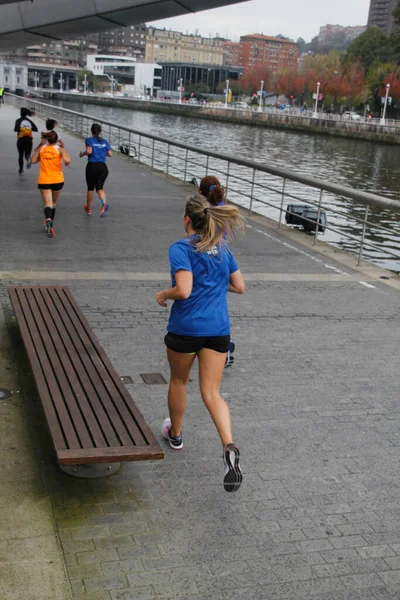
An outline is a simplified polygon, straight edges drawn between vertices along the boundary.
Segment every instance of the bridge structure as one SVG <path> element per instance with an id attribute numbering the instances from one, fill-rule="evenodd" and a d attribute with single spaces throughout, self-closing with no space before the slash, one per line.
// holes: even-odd
<path id="1" fill-rule="evenodd" d="M 173 17 L 240 3 L 248 0 L 92 0 L 85 2 L 78 0 L 40 0 L 17 2 L 13 0 L 0 0 L 0 51 L 19 46 L 27 46 L 48 41 L 83 35 L 145 22 Z"/>

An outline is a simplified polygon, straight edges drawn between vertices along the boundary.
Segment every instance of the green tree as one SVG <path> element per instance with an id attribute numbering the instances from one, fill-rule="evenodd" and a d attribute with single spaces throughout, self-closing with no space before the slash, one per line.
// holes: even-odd
<path id="1" fill-rule="evenodd" d="M 383 48 L 387 45 L 388 39 L 381 29 L 377 27 L 369 27 L 366 31 L 353 41 L 349 47 L 346 54 L 345 61 L 348 64 L 353 63 L 359 60 L 367 71 L 376 60 L 380 58 Z"/>
<path id="2" fill-rule="evenodd" d="M 82 69 L 78 74 L 78 80 L 79 86 L 83 87 L 85 79 L 85 77 L 90 89 L 94 92 L 95 86 L 95 77 L 92 72 L 87 70 L 88 69 Z"/>

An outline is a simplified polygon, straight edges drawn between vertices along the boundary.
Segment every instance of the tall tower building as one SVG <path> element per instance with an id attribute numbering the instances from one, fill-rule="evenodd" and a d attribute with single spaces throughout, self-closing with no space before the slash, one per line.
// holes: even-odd
<path id="1" fill-rule="evenodd" d="M 368 21 L 368 26 L 376 26 L 380 28 L 388 35 L 394 32 L 397 28 L 394 21 L 393 12 L 397 5 L 397 0 L 371 0 Z"/>

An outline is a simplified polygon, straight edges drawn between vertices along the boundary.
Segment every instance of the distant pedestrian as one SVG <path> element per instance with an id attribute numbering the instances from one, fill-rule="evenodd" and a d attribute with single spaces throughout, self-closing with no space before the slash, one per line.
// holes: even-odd
<path id="1" fill-rule="evenodd" d="M 38 189 L 40 190 L 44 204 L 45 224 L 46 233 L 50 238 L 54 237 L 54 222 L 56 210 L 56 204 L 59 196 L 64 186 L 64 175 L 62 169 L 62 161 L 64 160 L 65 167 L 70 165 L 71 159 L 67 151 L 62 147 L 57 145 L 58 139 L 58 134 L 54 131 L 42 133 L 42 138 L 41 143 L 35 150 L 32 160 L 32 164 L 39 163 L 40 168 L 38 180 Z"/>
<path id="2" fill-rule="evenodd" d="M 199 191 L 202 196 L 205 197 L 212 206 L 225 206 L 225 189 L 221 185 L 217 177 L 213 176 L 206 176 L 201 181 Z M 234 363 L 235 344 L 231 339 L 229 348 L 226 357 L 225 368 L 231 367 Z"/>
<path id="3" fill-rule="evenodd" d="M 107 157 L 112 157 L 112 149 L 108 141 L 101 137 L 101 125 L 94 123 L 91 128 L 92 137 L 85 140 L 86 150 L 80 153 L 80 157 L 88 156 L 88 163 L 86 169 L 87 193 L 87 200 L 84 209 L 87 215 L 92 215 L 91 211 L 95 188 L 101 201 L 100 217 L 106 217 L 110 208 L 104 190 L 104 185 L 109 173 L 106 163 Z"/>
<path id="4" fill-rule="evenodd" d="M 35 114 L 28 109 L 23 107 L 20 111 L 20 118 L 16 120 L 14 130 L 17 134 L 17 143 L 19 167 L 19 174 L 22 174 L 24 169 L 24 159 L 25 157 L 27 170 L 31 168 L 31 156 L 33 144 L 33 132 L 38 132 L 38 128 L 28 117 L 32 116 Z"/>
<path id="5" fill-rule="evenodd" d="M 47 119 L 46 122 L 46 129 L 48 132 L 55 131 L 55 129 L 58 124 L 56 120 L 52 119 Z M 58 135 L 58 140 L 56 144 L 58 146 L 62 148 L 66 147 L 65 146 L 64 142 L 63 142 L 59 136 Z"/>
<path id="6" fill-rule="evenodd" d="M 181 428 L 186 406 L 186 390 L 192 366 L 197 356 L 199 364 L 199 380 L 201 396 L 217 428 L 223 447 L 224 471 L 224 487 L 226 491 L 233 492 L 240 488 L 242 475 L 239 463 L 239 449 L 233 443 L 231 423 L 229 407 L 219 393 L 226 355 L 230 342 L 230 326 L 227 301 L 228 292 L 243 294 L 245 290 L 244 279 L 224 238 L 224 230 L 228 237 L 233 237 L 236 231 L 243 226 L 238 208 L 233 206 L 213 206 L 200 194 L 188 198 L 183 219 L 186 237 L 172 245 L 169 251 L 173 287 L 160 292 L 155 296 L 159 305 L 167 307 L 167 300 L 173 300 L 165 341 L 171 374 L 168 396 L 169 416 L 162 425 L 162 433 L 173 450 L 183 449 L 182 432 Z"/>
<path id="7" fill-rule="evenodd" d="M 4 88 L 2 87 L 0 87 L 0 104 L 4 104 Z"/>

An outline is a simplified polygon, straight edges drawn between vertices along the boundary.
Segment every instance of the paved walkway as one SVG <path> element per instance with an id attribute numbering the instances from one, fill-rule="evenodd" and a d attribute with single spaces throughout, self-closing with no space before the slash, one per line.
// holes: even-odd
<path id="1" fill-rule="evenodd" d="M 189 190 L 120 158 L 112 158 L 107 188 L 112 208 L 108 219 L 88 218 L 82 211 L 84 196 L 84 163 L 77 158 L 81 144 L 75 137 L 62 134 L 73 159 L 57 211 L 55 239 L 49 240 L 42 231 L 42 206 L 35 183 L 36 167 L 22 177 L 18 176 L 14 135 L 11 131 L 16 112 L 7 107 L 0 109 L 0 178 L 1 190 L 0 255 L 0 297 L 8 325 L 8 339 L 1 345 L 0 380 L 15 391 L 12 401 L 0 401 L 0 425 L 3 480 L 0 493 L 0 600 L 63 600 L 68 596 L 57 544 L 60 539 L 75 600 L 377 600 L 400 599 L 400 417 L 398 388 L 400 292 L 380 281 L 376 270 L 356 271 L 302 244 L 292 235 L 279 234 L 262 219 L 249 219 L 246 234 L 235 243 L 235 254 L 248 279 L 247 295 L 230 299 L 233 335 L 237 344 L 236 365 L 224 374 L 223 393 L 231 408 L 236 441 L 242 448 L 244 483 L 238 494 L 226 494 L 221 485 L 222 459 L 216 432 L 201 402 L 194 373 L 184 430 L 185 448 L 180 454 L 167 451 L 164 462 L 125 464 L 117 476 L 88 482 L 67 477 L 55 467 L 46 431 L 12 319 L 6 288 L 7 282 L 68 283 L 121 376 L 131 376 L 130 391 L 156 435 L 166 412 L 166 386 L 145 386 L 139 374 L 146 372 L 168 373 L 162 340 L 168 315 L 155 303 L 154 295 L 168 280 L 167 247 L 181 235 L 183 203 Z M 39 503 L 44 525 L 38 532 L 34 512 Z M 28 525 L 20 535 L 21 515 L 30 516 Z M 41 595 L 37 584 L 42 578 L 48 588 Z M 23 587 L 20 580 L 23 567 L 27 575 Z M 48 540 L 47 551 L 37 540 Z"/>

